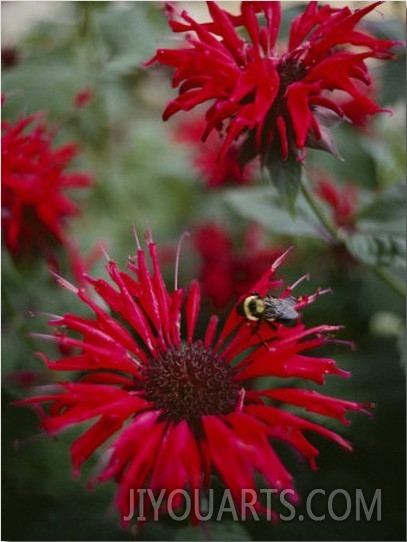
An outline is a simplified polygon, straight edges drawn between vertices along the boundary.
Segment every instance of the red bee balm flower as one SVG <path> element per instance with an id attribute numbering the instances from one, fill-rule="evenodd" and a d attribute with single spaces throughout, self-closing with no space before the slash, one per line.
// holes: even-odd
<path id="1" fill-rule="evenodd" d="M 225 136 L 220 154 L 221 159 L 235 140 L 244 134 L 244 155 L 249 159 L 259 153 L 264 162 L 272 156 L 279 156 L 286 160 L 291 154 L 300 159 L 304 156 L 304 147 L 311 146 L 336 152 L 327 128 L 332 122 L 332 117 L 343 117 L 342 109 L 329 96 L 329 91 L 340 90 L 354 99 L 361 111 L 371 115 L 384 110 L 359 90 L 354 82 L 360 81 L 369 86 L 370 79 L 365 61 L 370 58 L 388 59 L 392 57 L 388 51 L 399 42 L 377 39 L 355 28 L 363 17 L 375 9 L 381 2 L 353 11 L 348 7 L 332 8 L 328 5 L 319 7 L 316 2 L 310 2 L 304 12 L 292 21 L 287 50 L 280 50 L 277 40 L 281 19 L 280 2 L 243 1 L 240 13 L 235 16 L 222 9 L 214 2 L 207 2 L 211 22 L 200 24 L 185 11 L 178 12 L 175 3 L 166 5 L 169 24 L 174 32 L 186 33 L 188 46 L 177 50 L 160 48 L 147 64 L 157 62 L 175 69 L 172 86 L 179 87 L 179 96 L 168 104 L 163 116 L 165 120 L 179 111 L 189 111 L 199 104 L 212 101 L 205 114 L 206 126 L 202 137 L 204 141 L 214 128 Z M 242 29 L 247 33 L 248 39 L 243 39 L 236 29 Z M 256 18 L 260 13 L 263 17 L 264 24 Z"/>
<path id="2" fill-rule="evenodd" d="M 109 438 L 110 448 L 102 459 L 103 469 L 97 479 L 102 481 L 114 478 L 118 484 L 117 505 L 125 519 L 130 513 L 130 492 L 135 492 L 136 511 L 139 505 L 137 489 L 148 487 L 155 491 L 188 488 L 194 495 L 208 487 L 212 474 L 217 474 L 229 489 L 237 504 L 241 503 L 241 489 L 256 489 L 255 477 L 258 473 L 273 489 L 292 489 L 293 502 L 297 500 L 292 478 L 273 448 L 273 440 L 285 442 L 306 457 L 313 469 L 318 451 L 303 433 L 313 432 L 334 441 L 347 450 L 351 449 L 350 444 L 335 432 L 282 408 L 284 403 L 346 422 L 345 412 L 365 410 L 362 404 L 332 398 L 310 390 L 283 387 L 251 390 L 249 386 L 251 379 L 263 376 L 310 379 L 321 385 L 328 374 L 348 376 L 329 359 L 303 353 L 327 342 L 337 326 L 324 325 L 308 328 L 299 319 L 292 328 L 260 321 L 258 329 L 235 309 L 229 315 L 222 329 L 217 331 L 217 316 L 212 316 L 200 340 L 195 336 L 200 304 L 199 284 L 192 282 L 188 291 L 176 286 L 170 293 L 163 281 L 153 240 L 148 236 L 148 249 L 151 260 L 151 271 L 145 253 L 138 244 L 137 256 L 129 260 L 128 271 L 121 271 L 114 261 L 108 261 L 107 270 L 111 281 L 86 277 L 88 288 L 79 289 L 59 277 L 60 284 L 73 292 L 95 315 L 88 318 L 69 313 L 50 322 L 57 330 L 62 326 L 68 334 L 46 337 L 79 350 L 74 355 L 53 361 L 42 355 L 49 368 L 55 371 L 81 371 L 82 375 L 77 382 L 62 382 L 42 395 L 22 400 L 19 404 L 33 404 L 42 415 L 42 425 L 52 436 L 67 427 L 91 420 L 95 422 L 72 445 L 71 452 L 74 471 Z M 281 261 L 281 256 L 252 288 L 261 296 L 282 283 L 273 278 Z M 294 310 L 299 311 L 317 298 L 316 293 L 297 300 Z M 104 300 L 102 306 L 95 302 L 92 289 Z M 293 288 L 287 287 L 280 297 L 288 296 Z M 48 414 L 41 408 L 41 403 L 49 403 Z M 266 511 L 258 501 L 255 508 Z M 185 331 L 185 340 L 181 340 L 181 329 Z"/>
<path id="3" fill-rule="evenodd" d="M 67 173 L 65 169 L 77 153 L 77 145 L 69 144 L 56 148 L 52 148 L 53 135 L 42 122 L 39 113 L 13 123 L 7 120 L 2 120 L 2 221 L 5 244 L 12 255 L 17 261 L 31 260 L 39 253 L 56 266 L 55 248 L 58 244 L 73 252 L 74 248 L 64 230 L 64 223 L 68 217 L 78 214 L 78 209 L 64 191 L 71 187 L 84 187 L 92 183 L 91 176 L 81 173 Z"/>

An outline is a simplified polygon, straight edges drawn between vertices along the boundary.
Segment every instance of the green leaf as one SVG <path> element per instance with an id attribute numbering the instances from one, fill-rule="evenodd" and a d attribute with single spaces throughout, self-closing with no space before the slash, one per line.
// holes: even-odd
<path id="1" fill-rule="evenodd" d="M 391 312 L 383 311 L 379 311 L 372 315 L 370 322 L 370 329 L 375 335 L 379 335 L 385 337 L 399 337 L 400 335 L 404 335 L 405 323 L 403 319 L 397 314 Z"/>
<path id="2" fill-rule="evenodd" d="M 382 80 L 387 82 L 381 86 L 381 97 L 379 102 L 385 106 L 388 104 L 393 104 L 401 100 L 405 100 L 406 90 L 405 75 L 406 57 L 405 52 L 399 55 L 394 61 L 386 62 L 382 69 Z"/>
<path id="3" fill-rule="evenodd" d="M 288 213 L 282 208 L 280 198 L 268 187 L 258 187 L 250 189 L 229 190 L 224 193 L 224 201 L 228 205 L 240 216 L 250 220 L 254 220 L 265 227 L 270 232 L 277 235 L 289 235 L 305 237 L 318 238 L 322 237 L 308 207 L 298 202 L 297 215 L 294 217 Z"/>
<path id="4" fill-rule="evenodd" d="M 345 235 L 342 231 L 340 234 L 347 248 L 356 259 L 368 265 L 400 268 L 405 267 L 406 251 L 406 246 L 405 239 L 402 235 L 398 235 L 382 233 L 367 233 L 359 232 Z"/>
<path id="5" fill-rule="evenodd" d="M 381 221 L 395 221 L 399 219 L 404 219 L 405 215 L 406 187 L 405 182 L 401 182 L 389 186 L 380 191 L 375 198 L 361 209 L 358 214 L 358 218 L 364 220 Z"/>
<path id="6" fill-rule="evenodd" d="M 392 50 L 395 56 L 394 60 L 388 60 L 380 65 L 380 78 L 385 84 L 380 85 L 380 96 L 379 103 L 385 106 L 400 100 L 405 101 L 406 89 L 406 54 L 404 46 L 395 46 Z M 385 39 L 396 40 L 401 42 L 405 42 L 405 23 L 400 16 L 400 20 L 396 19 L 366 20 L 364 24 L 369 31 L 376 37 L 380 39 Z"/>
<path id="7" fill-rule="evenodd" d="M 405 25 L 399 20 L 393 18 L 391 19 L 369 20 L 364 21 L 364 26 L 376 37 L 380 39 L 398 40 L 403 42 L 405 39 Z"/>
<path id="8" fill-rule="evenodd" d="M 398 315 L 392 312 L 380 311 L 373 314 L 369 323 L 371 332 L 378 336 L 395 338 L 400 357 L 400 365 L 404 372 L 406 372 L 406 344 L 405 323 L 405 319 Z"/>
<path id="9" fill-rule="evenodd" d="M 269 173 L 272 182 L 277 189 L 284 207 L 294 216 L 296 209 L 295 205 L 301 180 L 301 163 L 296 160 L 295 156 L 290 155 L 290 157 L 284 161 L 278 153 L 272 150 L 269 157 L 267 159 L 265 166 Z"/>
<path id="10" fill-rule="evenodd" d="M 249 534 L 243 526 L 237 522 L 227 521 L 223 521 L 216 523 L 209 521 L 202 524 L 202 527 L 194 527 L 190 526 L 180 529 L 175 536 L 175 540 L 179 541 L 186 540 L 204 540 L 221 541 L 225 540 L 232 541 L 248 541 L 252 539 Z"/>
<path id="11" fill-rule="evenodd" d="M 406 189 L 404 182 L 400 182 L 386 187 L 379 192 L 376 197 L 364 205 L 358 214 L 358 232 L 350 233 L 339 232 L 348 249 L 356 259 L 368 265 L 398 268 L 405 268 L 406 246 L 404 231 L 405 227 L 405 211 Z"/>
<path id="12" fill-rule="evenodd" d="M 58 117 L 63 118 L 72 102 L 75 95 L 78 91 L 88 86 L 93 86 L 93 82 L 86 70 L 70 61 L 61 51 L 53 54 L 31 57 L 29 61 L 23 62 L 3 75 L 3 92 L 11 94 L 10 102 L 19 111 L 31 112 L 45 109 Z"/>
<path id="13" fill-rule="evenodd" d="M 165 19 L 154 4 L 150 6 L 148 2 L 133 2 L 125 3 L 119 7 L 114 2 L 106 9 L 96 14 L 95 23 L 97 34 L 106 48 L 108 61 L 107 68 L 111 72 L 119 74 L 133 71 L 154 55 L 157 44 L 157 36 L 163 32 L 168 32 L 165 26 Z"/>
<path id="14" fill-rule="evenodd" d="M 392 114 L 382 114 L 375 119 L 374 126 L 374 133 L 380 134 L 380 139 L 377 137 L 369 139 L 365 138 L 362 142 L 364 148 L 370 155 L 375 167 L 377 180 L 380 187 L 390 186 L 401 179 L 405 179 L 406 163 L 406 157 L 405 120 L 406 116 L 405 103 L 400 103 L 392 109 Z"/>

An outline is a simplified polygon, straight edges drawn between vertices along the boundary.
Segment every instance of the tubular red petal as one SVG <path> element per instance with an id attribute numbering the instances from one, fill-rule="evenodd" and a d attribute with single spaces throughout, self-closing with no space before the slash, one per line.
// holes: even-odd
<path id="1" fill-rule="evenodd" d="M 133 510 L 129 510 L 129 496 L 131 489 L 146 487 L 147 480 L 151 473 L 163 434 L 165 430 L 165 425 L 163 422 L 152 425 L 148 432 L 143 431 L 143 437 L 142 446 L 138 447 L 136 452 L 131 454 L 128 458 L 128 465 L 123 474 L 117 495 L 116 502 L 122 513 L 123 524 L 126 523 L 125 517 L 130 517 L 130 512 L 133 513 Z M 136 491 L 135 503 L 137 507 L 139 495 Z"/>
<path id="2" fill-rule="evenodd" d="M 215 2 L 209 1 L 211 2 L 207 2 L 209 12 L 216 24 L 218 29 L 218 33 L 223 37 L 223 43 L 228 49 L 238 62 L 242 62 L 242 55 L 240 53 L 243 48 L 243 41 L 237 34 L 233 25 L 224 10 L 220 9 Z"/>
<path id="3" fill-rule="evenodd" d="M 251 458 L 255 467 L 267 481 L 270 486 L 280 491 L 284 489 L 293 488 L 293 479 L 283 464 L 270 444 L 265 434 L 265 430 L 267 430 L 263 423 L 254 417 L 249 415 L 244 412 L 229 414 L 226 419 L 241 438 L 244 443 L 249 447 L 251 454 Z"/>
<path id="4" fill-rule="evenodd" d="M 154 292 L 157 299 L 160 312 L 163 333 L 166 341 L 167 346 L 172 345 L 171 338 L 172 335 L 171 330 L 174 324 L 170 322 L 169 313 L 170 315 L 170 297 L 166 288 L 161 272 L 159 264 L 156 246 L 154 242 L 149 242 L 148 246 L 153 266 L 152 285 L 153 283 Z"/>
<path id="5" fill-rule="evenodd" d="M 342 447 L 351 452 L 352 448 L 349 442 L 336 433 L 326 428 L 282 410 L 269 406 L 248 405 L 245 409 L 247 413 L 251 414 L 262 420 L 266 421 L 271 425 L 279 425 L 283 427 L 288 431 L 291 426 L 298 428 L 300 430 L 310 430 L 334 441 Z"/>
<path id="6" fill-rule="evenodd" d="M 204 341 L 204 345 L 206 348 L 210 348 L 213 344 L 216 331 L 219 320 L 217 316 L 213 315 L 210 319 L 209 323 L 206 330 Z"/>
<path id="7" fill-rule="evenodd" d="M 123 420 L 113 417 L 104 416 L 95 424 L 75 441 L 71 447 L 71 455 L 75 476 L 79 475 L 79 468 L 82 463 L 92 455 L 94 451 L 98 448 L 111 436 L 120 429 L 123 423 Z"/>
<path id="8" fill-rule="evenodd" d="M 306 390 L 294 388 L 280 388 L 273 390 L 266 390 L 258 393 L 261 395 L 298 406 L 303 407 L 308 411 L 336 418 L 345 424 L 351 423 L 344 417 L 349 410 L 355 411 L 363 411 L 367 414 L 366 406 L 360 403 L 338 399 L 323 395 L 313 390 Z"/>
<path id="9" fill-rule="evenodd" d="M 202 419 L 203 427 L 205 432 L 206 440 L 211 459 L 225 484 L 230 490 L 235 501 L 240 505 L 242 496 L 240 488 L 254 488 L 253 478 L 247 463 L 243 459 L 241 451 L 243 443 L 222 420 L 215 416 L 204 416 Z M 229 459 L 225 462 L 224 460 L 225 456 Z"/>
<path id="10" fill-rule="evenodd" d="M 200 292 L 199 285 L 197 281 L 192 281 L 186 300 L 186 313 L 187 335 L 187 341 L 189 345 L 192 342 L 196 324 L 198 318 L 200 305 Z"/>

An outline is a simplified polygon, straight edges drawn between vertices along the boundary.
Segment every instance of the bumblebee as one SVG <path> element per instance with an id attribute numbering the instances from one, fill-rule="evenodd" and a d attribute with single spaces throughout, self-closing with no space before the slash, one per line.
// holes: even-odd
<path id="1" fill-rule="evenodd" d="M 262 297 L 257 293 L 253 293 L 244 299 L 237 307 L 237 312 L 250 321 L 259 322 L 264 321 L 275 327 L 273 322 L 277 322 L 287 326 L 294 324 L 299 315 L 294 307 L 297 301 L 293 297 L 279 298 L 269 295 Z"/>

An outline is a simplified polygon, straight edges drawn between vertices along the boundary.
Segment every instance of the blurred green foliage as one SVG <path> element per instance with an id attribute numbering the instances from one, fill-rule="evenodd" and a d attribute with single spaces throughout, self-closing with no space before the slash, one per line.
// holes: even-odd
<path id="1" fill-rule="evenodd" d="M 3 254 L 3 534 L 5 540 L 127 540 L 136 539 L 201 540 L 401 540 L 405 533 L 405 377 L 400 359 L 404 354 L 404 302 L 371 268 L 381 264 L 394 279 L 403 281 L 405 254 L 405 87 L 403 52 L 396 62 L 375 66 L 384 105 L 394 110 L 393 115 L 378 115 L 369 130 L 361 131 L 346 125 L 335 128 L 334 135 L 343 161 L 317 151 L 309 151 L 306 168 L 311 177 L 313 165 L 325 169 L 340 186 L 347 180 L 359 187 L 358 232 L 342 234 L 345 247 L 332 244 L 302 195 L 297 200 L 295 215 L 283 210 L 279 193 L 265 178 L 248 188 L 229 188 L 208 193 L 195 172 L 186 148 L 173 140 L 171 124 L 161 122 L 161 113 L 172 92 L 167 73 L 158 69 L 147 70 L 142 66 L 169 32 L 158 2 L 71 2 L 64 22 L 39 23 L 18 45 L 19 63 L 3 69 L 2 91 L 8 96 L 2 115 L 10 119 L 39 110 L 46 111 L 49 122 L 58 129 L 58 142 L 77 141 L 82 151 L 74 166 L 92 173 L 98 181 L 87 196 L 81 195 L 82 216 L 72 223 L 72 231 L 85 255 L 98 240 L 103 240 L 111 257 L 124 264 L 128 254 L 134 253 L 133 224 L 140 233 L 151 226 L 156 242 L 174 248 L 181 233 L 206 220 L 222 222 L 238 240 L 251 220 L 264 226 L 271 246 L 295 245 L 295 258 L 280 271 L 287 283 L 308 272 L 312 280 L 299 293 L 332 286 L 333 293 L 303 311 L 307 324 L 320 323 L 345 324 L 341 338 L 354 341 L 358 347 L 354 353 L 339 345 L 328 350 L 342 368 L 352 370 L 352 379 L 331 378 L 323 392 L 348 399 L 375 402 L 374 418 L 354 417 L 352 426 L 339 429 L 354 445 L 354 453 L 348 454 L 314 437 L 321 451 L 318 472 L 312 472 L 282 448 L 281 455 L 292 471 L 303 497 L 316 488 L 324 488 L 327 494 L 340 487 L 352 493 L 360 487 L 367 497 L 382 488 L 383 512 L 382 521 L 357 522 L 353 514 L 344 522 L 300 520 L 275 524 L 266 521 L 224 522 L 206 525 L 204 529 L 163 519 L 134 532 L 122 531 L 112 503 L 114 486 L 106 484 L 86 492 L 85 485 L 96 463 L 91 459 L 79 480 L 70 477 L 69 448 L 76 431 L 70 430 L 53 441 L 43 436 L 31 438 L 36 432 L 37 421 L 33 412 L 9 404 L 28 392 L 12 377 L 19 371 L 33 371 L 41 378 L 50 379 L 34 352 L 45 347 L 27 334 L 31 331 L 45 332 L 47 317 L 30 317 L 32 311 L 60 314 L 81 308 L 72 295 L 58 288 L 49 276 L 44 262 L 31 269 L 16 269 L 8 254 Z M 193 279 L 198 267 L 191 243 L 185 242 L 181 264 L 182 281 Z M 404 34 L 402 20 L 387 20 L 372 26 L 373 32 L 395 40 Z M 81 110 L 73 107 L 74 94 L 86 88 L 93 89 L 94 99 Z M 104 274 L 103 261 L 94 265 L 93 275 Z M 296 8 L 287 9 L 283 27 Z M 328 217 L 331 211 L 321 202 L 322 211 Z"/>

